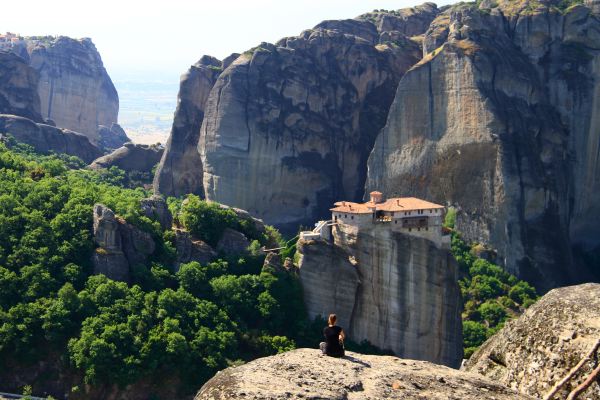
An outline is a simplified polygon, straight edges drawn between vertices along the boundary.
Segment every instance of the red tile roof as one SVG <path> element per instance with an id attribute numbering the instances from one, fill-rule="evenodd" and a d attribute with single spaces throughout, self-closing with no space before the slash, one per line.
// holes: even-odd
<path id="1" fill-rule="evenodd" d="M 337 202 L 333 205 L 336 207 L 330 209 L 330 211 L 357 214 L 366 214 L 373 213 L 373 211 L 379 211 L 396 212 L 422 210 L 433 209 L 443 209 L 444 206 L 413 197 L 407 197 L 403 198 L 391 198 L 381 203 L 374 203 L 370 201 L 363 203 L 358 203 L 343 201 Z"/>

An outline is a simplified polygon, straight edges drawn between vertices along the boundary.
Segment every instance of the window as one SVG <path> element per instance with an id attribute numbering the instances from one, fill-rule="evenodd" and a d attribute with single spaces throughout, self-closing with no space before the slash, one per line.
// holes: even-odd
<path id="1" fill-rule="evenodd" d="M 347 214 L 346 215 L 345 213 L 344 218 L 347 218 Z"/>
<path id="2" fill-rule="evenodd" d="M 351 216 L 352 221 L 354 218 L 354 216 Z"/>
<path id="3" fill-rule="evenodd" d="M 412 229 L 410 228 L 408 228 L 408 230 L 410 233 Z"/>
<path id="4" fill-rule="evenodd" d="M 394 216 L 394 212 L 391 212 L 391 216 L 393 217 Z"/>
<path id="5" fill-rule="evenodd" d="M 396 225 L 398 221 L 396 220 L 394 222 Z"/>

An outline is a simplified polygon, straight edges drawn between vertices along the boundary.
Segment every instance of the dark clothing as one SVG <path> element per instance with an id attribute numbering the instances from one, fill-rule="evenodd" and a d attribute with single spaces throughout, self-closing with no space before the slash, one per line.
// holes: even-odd
<path id="1" fill-rule="evenodd" d="M 325 339 L 325 353 L 330 356 L 339 357 L 343 357 L 345 353 L 344 354 L 344 350 L 343 343 L 340 341 L 339 336 L 342 331 L 342 328 L 336 325 L 324 328 L 323 332 Z"/>

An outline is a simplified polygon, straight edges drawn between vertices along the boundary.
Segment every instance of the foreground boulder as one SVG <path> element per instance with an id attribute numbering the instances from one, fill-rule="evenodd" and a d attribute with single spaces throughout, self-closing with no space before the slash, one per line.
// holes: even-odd
<path id="1" fill-rule="evenodd" d="M 600 284 L 589 284 L 566 287 L 552 290 L 523 314 L 519 319 L 508 322 L 506 326 L 481 346 L 466 363 L 465 370 L 479 373 L 507 386 L 532 395 L 542 397 L 559 381 L 584 357 L 588 354 L 600 336 Z M 591 361 L 565 385 L 563 391 L 558 392 L 554 398 L 560 399 L 566 398 L 568 393 L 588 376 L 593 368 Z M 594 383 L 581 398 L 600 399 L 600 386 Z"/>
<path id="2" fill-rule="evenodd" d="M 402 359 L 390 356 L 371 356 L 348 352 L 346 357 L 341 359 L 331 358 L 321 355 L 320 351 L 311 349 L 299 349 L 274 356 L 258 359 L 242 366 L 230 368 L 220 372 L 203 386 L 194 400 L 257 399 L 325 399 L 329 400 L 356 399 L 426 399 L 499 400 L 534 399 L 480 376 L 459 371 L 427 362 Z"/>

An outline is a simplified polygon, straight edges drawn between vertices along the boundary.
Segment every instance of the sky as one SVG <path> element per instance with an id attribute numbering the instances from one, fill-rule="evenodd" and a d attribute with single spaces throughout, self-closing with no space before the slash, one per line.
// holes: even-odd
<path id="1" fill-rule="evenodd" d="M 424 2 L 417 0 L 231 0 L 161 0 L 94 0 L 17 0 L 4 3 L 0 15 L 0 30 L 27 35 L 62 35 L 76 38 L 91 37 L 99 52 L 109 73 L 112 77 L 133 74 L 161 77 L 179 76 L 205 53 L 221 59 L 234 52 L 242 52 L 263 42 L 275 42 L 283 37 L 297 35 L 303 30 L 314 26 L 323 20 L 351 18 L 374 9 L 396 9 L 413 6 Z M 451 2 L 446 0 L 437 6 Z"/>

